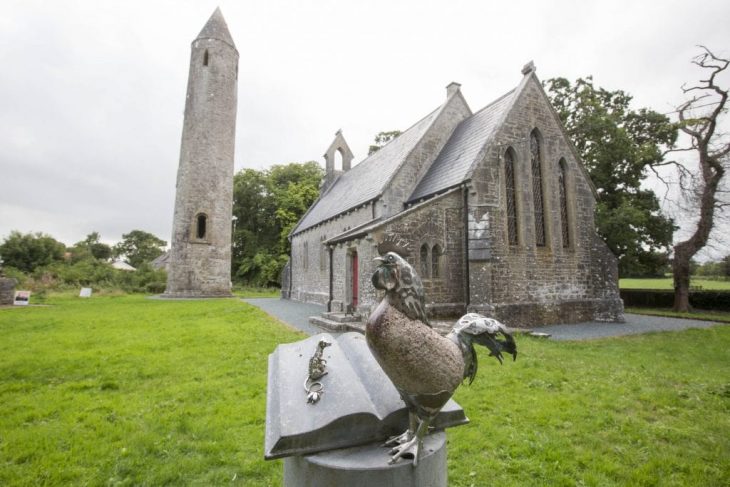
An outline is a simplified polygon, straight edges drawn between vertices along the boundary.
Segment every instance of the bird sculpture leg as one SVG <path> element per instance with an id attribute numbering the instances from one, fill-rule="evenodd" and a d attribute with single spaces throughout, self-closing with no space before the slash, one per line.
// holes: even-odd
<path id="1" fill-rule="evenodd" d="M 413 467 L 417 467 L 420 450 L 422 446 L 423 437 L 428 433 L 429 425 L 433 418 L 429 417 L 420 421 L 420 423 L 415 433 L 411 439 L 397 446 L 390 451 L 391 457 L 389 464 L 397 462 L 400 458 L 411 457 L 413 458 Z"/>
<path id="2" fill-rule="evenodd" d="M 418 425 L 418 418 L 415 413 L 409 411 L 409 426 L 407 430 L 400 435 L 393 436 L 388 439 L 382 446 L 394 446 L 402 444 L 407 442 L 411 440 L 414 436 L 416 432 Z"/>

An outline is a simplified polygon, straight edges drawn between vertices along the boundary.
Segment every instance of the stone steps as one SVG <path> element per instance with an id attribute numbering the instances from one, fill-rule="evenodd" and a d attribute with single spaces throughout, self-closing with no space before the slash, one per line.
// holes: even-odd
<path id="1" fill-rule="evenodd" d="M 334 332 L 346 332 L 355 331 L 365 334 L 365 324 L 361 321 L 355 321 L 351 320 L 343 321 L 337 321 L 324 316 L 329 313 L 325 313 L 322 315 L 309 317 L 309 323 L 315 326 Z"/>

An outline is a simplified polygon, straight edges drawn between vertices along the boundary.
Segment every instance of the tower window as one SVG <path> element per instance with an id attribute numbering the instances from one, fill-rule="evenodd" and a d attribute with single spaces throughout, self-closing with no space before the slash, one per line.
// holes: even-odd
<path id="1" fill-rule="evenodd" d="M 209 53 L 207 49 L 204 51 L 203 60 L 203 66 L 208 66 L 209 58 Z"/>
<path id="2" fill-rule="evenodd" d="M 206 235 L 207 225 L 207 217 L 203 214 L 199 214 L 196 219 L 196 232 L 195 234 L 197 239 L 205 239 Z"/>

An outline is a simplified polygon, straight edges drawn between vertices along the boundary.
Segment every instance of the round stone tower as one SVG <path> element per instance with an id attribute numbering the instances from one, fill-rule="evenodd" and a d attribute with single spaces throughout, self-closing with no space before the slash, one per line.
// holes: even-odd
<path id="1" fill-rule="evenodd" d="M 239 56 L 220 9 L 216 9 L 192 45 L 177 182 L 167 286 L 163 297 L 231 297 L 231 238 L 235 132 L 237 101 L 237 73 Z"/>

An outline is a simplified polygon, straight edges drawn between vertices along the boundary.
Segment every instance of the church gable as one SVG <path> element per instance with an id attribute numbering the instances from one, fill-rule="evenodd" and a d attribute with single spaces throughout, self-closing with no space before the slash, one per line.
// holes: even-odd
<path id="1" fill-rule="evenodd" d="M 408 156 L 386 186 L 383 196 L 383 214 L 387 216 L 393 215 L 403 210 L 406 203 L 417 186 L 432 169 L 435 162 L 444 148 L 453 137 L 455 131 L 462 122 L 473 115 L 462 94 L 458 83 L 452 83 L 447 86 L 447 101 L 429 129 Z"/>
<path id="2" fill-rule="evenodd" d="M 408 199 L 411 203 L 423 198 L 427 198 L 457 185 L 470 178 L 470 174 L 475 163 L 480 160 L 484 146 L 498 128 L 505 114 L 512 105 L 516 90 L 511 90 L 459 124 L 424 177 L 420 181 Z"/>

